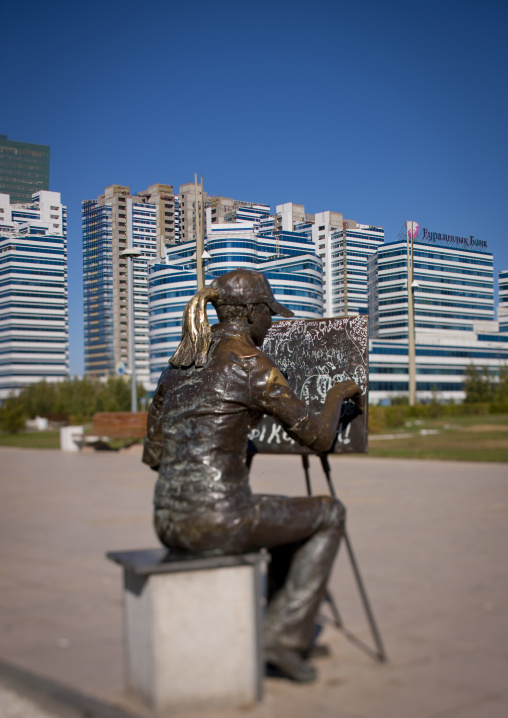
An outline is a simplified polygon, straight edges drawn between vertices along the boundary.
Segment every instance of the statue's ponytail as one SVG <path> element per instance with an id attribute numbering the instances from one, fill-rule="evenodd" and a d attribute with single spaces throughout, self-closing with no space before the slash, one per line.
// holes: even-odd
<path id="1" fill-rule="evenodd" d="M 188 303 L 184 311 L 182 326 L 182 336 L 181 341 L 175 353 L 169 361 L 175 367 L 204 366 L 207 360 L 207 355 L 211 342 L 211 330 L 206 311 L 206 303 L 218 298 L 218 291 L 210 287 L 204 287 Z"/>

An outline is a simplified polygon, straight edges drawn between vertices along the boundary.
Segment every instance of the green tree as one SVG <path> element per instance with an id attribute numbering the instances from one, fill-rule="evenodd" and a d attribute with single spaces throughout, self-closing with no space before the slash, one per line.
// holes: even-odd
<path id="1" fill-rule="evenodd" d="M 120 377 L 111 377 L 101 386 L 101 390 L 97 398 L 96 407 L 96 411 L 114 412 L 117 411 L 129 411 L 131 403 L 131 391 L 130 382 Z"/>
<path id="2" fill-rule="evenodd" d="M 96 410 L 97 398 L 100 391 L 100 382 L 86 377 L 79 379 L 75 377 L 70 381 L 62 383 L 60 387 L 60 392 L 62 396 L 62 402 L 69 414 L 81 417 L 92 417 Z"/>
<path id="3" fill-rule="evenodd" d="M 0 408 L 0 430 L 12 434 L 17 433 L 24 429 L 26 416 L 23 406 L 18 400 L 17 397 L 11 396 L 2 401 Z"/>
<path id="4" fill-rule="evenodd" d="M 498 404 L 508 405 L 508 364 L 500 367 L 496 383 L 494 389 L 494 402 Z"/>
<path id="5" fill-rule="evenodd" d="M 74 417 L 81 421 L 92 416 L 98 411 L 130 411 L 131 405 L 131 387 L 129 378 L 112 377 L 105 381 L 94 380 L 87 377 L 81 379 L 75 378 L 56 383 L 51 383 L 44 381 L 25 387 L 17 397 L 12 397 L 12 402 L 20 407 L 20 411 L 25 417 L 46 416 Z M 139 400 L 147 394 L 144 389 L 139 383 L 137 389 L 139 409 Z"/>
<path id="6" fill-rule="evenodd" d="M 465 402 L 472 403 L 491 402 L 494 398 L 496 391 L 496 384 L 490 372 L 488 367 L 484 366 L 479 370 L 472 364 L 466 367 L 464 388 L 466 393 Z"/>
<path id="7" fill-rule="evenodd" d="M 24 388 L 17 397 L 17 401 L 21 404 L 26 414 L 30 418 L 37 416 L 46 416 L 50 414 L 58 413 L 60 410 L 58 406 L 58 392 L 57 385 L 44 380 Z"/>

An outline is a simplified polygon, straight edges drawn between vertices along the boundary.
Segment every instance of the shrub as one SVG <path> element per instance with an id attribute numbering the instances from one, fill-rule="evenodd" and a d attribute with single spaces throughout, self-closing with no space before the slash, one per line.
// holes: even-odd
<path id="1" fill-rule="evenodd" d="M 90 418 L 98 411 L 130 411 L 131 395 L 130 381 L 120 377 L 111 377 L 105 382 L 85 378 L 83 379 L 74 378 L 63 382 L 51 383 L 44 381 L 23 388 L 17 397 L 11 397 L 8 411 L 13 412 L 11 404 L 16 406 L 19 414 L 27 418 L 33 418 L 37 416 L 44 416 L 56 421 L 67 422 L 70 417 Z M 138 384 L 138 401 L 146 395 L 146 391 Z M 6 399 L 1 406 L 6 404 Z"/>
<path id="2" fill-rule="evenodd" d="M 373 434 L 380 434 L 384 432 L 386 426 L 386 422 L 385 411 L 384 407 L 378 406 L 369 406 L 368 423 L 368 431 Z"/>
<path id="3" fill-rule="evenodd" d="M 411 407 L 402 405 L 395 406 L 385 407 L 386 425 L 391 428 L 399 428 L 404 426 L 406 422 L 410 415 L 410 411 L 409 411 Z"/>
<path id="4" fill-rule="evenodd" d="M 508 414 L 508 401 L 496 401 L 491 404 L 489 408 L 491 414 Z"/>
<path id="5" fill-rule="evenodd" d="M 26 415 L 22 405 L 18 402 L 16 397 L 9 397 L 3 401 L 0 407 L 0 429 L 5 432 L 12 434 L 17 433 L 24 429 L 26 417 Z"/>
<path id="6" fill-rule="evenodd" d="M 500 402 L 504 403 L 508 398 L 508 367 L 500 367 L 498 374 L 491 374 L 489 368 L 485 366 L 479 370 L 473 365 L 466 367 L 466 377 L 464 386 L 466 394 L 465 403 L 495 403 Z"/>
<path id="7" fill-rule="evenodd" d="M 450 418 L 462 416 L 485 416 L 491 414 L 508 414 L 508 401 L 499 400 L 491 402 L 472 402 L 460 404 L 443 404 L 431 402 L 427 404 L 417 404 L 411 407 L 403 404 L 392 406 L 369 406 L 368 431 L 373 434 L 383 433 L 387 429 L 395 429 L 403 427 L 410 420 L 419 419 L 423 420 L 441 418 Z"/>

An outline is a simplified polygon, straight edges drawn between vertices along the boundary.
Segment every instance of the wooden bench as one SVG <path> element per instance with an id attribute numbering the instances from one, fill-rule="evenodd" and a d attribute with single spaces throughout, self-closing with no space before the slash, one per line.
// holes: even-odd
<path id="1" fill-rule="evenodd" d="M 147 412 L 98 412 L 93 417 L 92 434 L 97 437 L 103 438 L 104 437 L 118 439 L 139 439 L 144 437 L 146 433 L 147 416 Z"/>

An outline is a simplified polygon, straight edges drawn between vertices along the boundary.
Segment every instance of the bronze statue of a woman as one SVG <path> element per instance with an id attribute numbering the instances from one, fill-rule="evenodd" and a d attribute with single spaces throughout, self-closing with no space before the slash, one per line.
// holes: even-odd
<path id="1" fill-rule="evenodd" d="M 255 270 L 239 269 L 219 277 L 195 295 L 185 309 L 181 343 L 161 376 L 149 411 L 143 461 L 159 472 L 155 493 L 155 527 L 160 540 L 167 546 L 202 555 L 240 554 L 265 548 L 270 552 L 267 611 L 264 626 L 265 659 L 294 681 L 313 681 L 317 673 L 306 657 L 313 639 L 315 620 L 344 528 L 345 512 L 342 503 L 328 496 L 293 498 L 251 493 L 246 457 L 248 435 L 266 413 L 278 420 L 293 439 L 319 453 L 329 451 L 336 436 L 342 402 L 349 398 L 360 405 L 360 390 L 352 380 L 339 383 L 330 388 L 320 415 L 313 414 L 304 402 L 296 396 L 277 367 L 260 349 L 275 314 L 290 317 L 294 314 L 276 301 L 267 279 Z M 206 314 L 206 302 L 211 301 L 220 321 L 210 329 Z"/>

